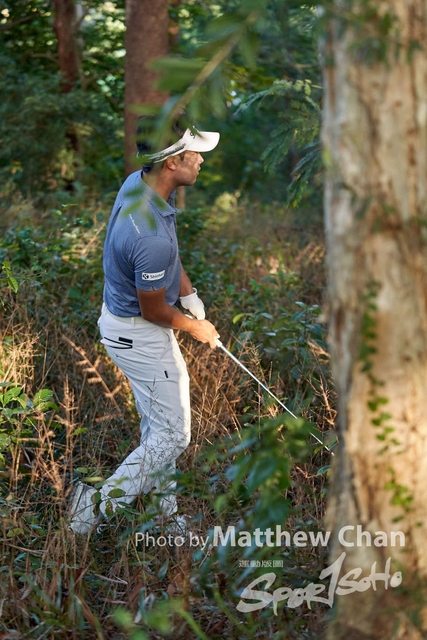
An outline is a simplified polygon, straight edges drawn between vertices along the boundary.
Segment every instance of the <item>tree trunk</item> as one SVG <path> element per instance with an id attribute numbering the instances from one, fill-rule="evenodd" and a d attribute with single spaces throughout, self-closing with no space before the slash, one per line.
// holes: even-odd
<path id="1" fill-rule="evenodd" d="M 77 12 L 76 5 L 74 0 L 54 0 L 54 9 L 55 13 L 54 22 L 54 29 L 57 39 L 57 47 L 59 66 L 62 76 L 61 88 L 63 93 L 69 93 L 75 86 L 80 74 L 80 59 L 77 35 Z M 78 136 L 74 126 L 70 126 L 67 130 L 66 135 L 70 146 L 77 156 L 80 154 L 80 148 Z M 72 180 L 66 180 L 66 188 L 72 192 L 74 189 Z M 75 172 L 78 168 L 78 163 L 75 155 L 73 165 Z"/>
<path id="2" fill-rule="evenodd" d="M 74 0 L 54 0 L 55 15 L 54 22 L 54 29 L 57 39 L 57 47 L 60 70 L 62 74 L 62 90 L 65 94 L 71 91 L 79 77 L 79 72 L 80 64 L 76 33 L 77 19 L 76 6 Z"/>
<path id="3" fill-rule="evenodd" d="M 384 571 L 387 559 L 392 558 L 392 573 L 401 569 L 403 576 L 401 588 L 379 582 L 362 592 L 335 596 L 335 615 L 328 631 L 328 639 L 400 638 L 408 640 L 426 637 L 427 624 L 426 596 L 427 560 L 426 530 L 427 518 L 427 231 L 427 56 L 415 43 L 424 48 L 427 38 L 427 0 L 394 0 L 368 5 L 378 13 L 360 28 L 354 17 L 367 11 L 367 2 L 334 0 L 334 19 L 328 23 L 324 53 L 324 112 L 323 137 L 327 170 L 325 197 L 326 232 L 328 249 L 330 342 L 333 373 L 337 385 L 340 445 L 335 464 L 326 525 L 332 532 L 331 562 L 346 551 L 342 573 L 361 567 L 363 576 L 368 576 L 375 561 L 377 571 Z M 356 546 L 344 547 L 337 536 L 344 526 L 358 527 L 372 534 L 372 545 L 368 545 L 367 535 L 358 541 L 355 530 L 344 534 L 347 543 L 353 538 Z M 391 546 L 391 532 L 402 531 L 406 537 L 405 547 Z M 374 546 L 373 539 L 380 530 L 388 535 L 388 546 Z M 377 51 L 377 59 L 366 62 L 366 54 Z M 383 32 L 385 23 L 393 25 L 386 38 Z M 391 21 L 380 17 L 389 12 Z M 345 14 L 349 22 L 338 21 Z"/>
<path id="4" fill-rule="evenodd" d="M 151 61 L 168 53 L 168 0 L 126 0 L 126 23 L 125 46 L 126 50 L 125 69 L 125 170 L 127 175 L 140 166 L 136 161 L 135 131 L 138 114 L 134 112 L 135 108 L 144 103 L 155 105 L 162 105 L 167 96 L 153 87 L 156 76 L 155 72 L 149 69 L 148 65 Z"/>

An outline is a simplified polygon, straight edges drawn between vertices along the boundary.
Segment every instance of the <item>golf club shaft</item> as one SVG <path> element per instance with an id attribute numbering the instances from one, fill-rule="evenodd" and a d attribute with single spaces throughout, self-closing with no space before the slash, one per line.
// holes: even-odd
<path id="1" fill-rule="evenodd" d="M 261 388 L 265 390 L 270 396 L 294 418 L 297 419 L 297 417 L 278 399 L 276 395 L 272 393 L 270 389 L 265 385 L 244 365 L 225 347 L 219 339 L 216 339 L 216 343 L 219 348 L 230 358 L 243 370 L 259 384 Z M 326 445 L 314 434 L 311 431 L 310 434 L 317 442 L 323 446 L 333 455 L 335 455 L 330 448 Z"/>

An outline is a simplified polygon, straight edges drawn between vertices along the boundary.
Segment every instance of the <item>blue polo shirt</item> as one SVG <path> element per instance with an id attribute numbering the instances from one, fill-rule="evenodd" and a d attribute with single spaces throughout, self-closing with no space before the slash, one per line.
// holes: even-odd
<path id="1" fill-rule="evenodd" d="M 117 196 L 108 224 L 103 256 L 104 280 L 104 302 L 111 313 L 123 317 L 129 317 L 141 315 L 137 294 L 137 288 L 145 291 L 156 290 L 166 287 L 166 302 L 173 306 L 179 297 L 181 270 L 176 233 L 176 209 L 174 205 L 174 193 L 167 203 L 141 179 L 141 171 L 132 174 L 126 179 Z"/>

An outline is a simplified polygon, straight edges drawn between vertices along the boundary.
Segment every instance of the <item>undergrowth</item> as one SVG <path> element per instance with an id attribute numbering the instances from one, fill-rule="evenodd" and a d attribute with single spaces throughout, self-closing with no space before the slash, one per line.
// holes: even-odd
<path id="1" fill-rule="evenodd" d="M 301 547 L 291 542 L 268 546 L 264 537 L 248 539 L 248 532 L 282 529 L 290 533 L 321 530 L 329 455 L 309 434 L 314 433 L 331 445 L 335 408 L 324 330 L 320 316 L 324 282 L 323 263 L 324 250 L 319 222 L 287 212 L 232 202 L 219 201 L 211 211 L 197 210 L 183 212 L 178 220 L 182 260 L 226 346 L 301 419 L 292 419 L 219 349 L 213 351 L 182 334 L 178 337 L 191 374 L 193 440 L 178 462 L 179 510 L 192 518 L 191 529 L 203 544 L 159 545 L 148 541 L 149 521 L 156 509 L 153 495 L 144 496 L 117 515 L 107 526 L 87 537 L 75 536 L 67 529 L 67 503 L 77 478 L 99 486 L 138 442 L 139 421 L 127 381 L 111 363 L 98 341 L 97 322 L 102 294 L 101 250 L 109 208 L 103 204 L 33 213 L 28 203 L 8 212 L 9 223 L 0 240 L 1 287 L 0 330 L 0 508 L 2 527 L 1 630 L 10 638 L 176 638 L 321 638 L 324 611 L 320 605 L 278 606 L 277 616 L 271 605 L 247 614 L 236 610 L 242 589 L 257 577 L 271 571 L 277 574 L 276 587 L 285 584 L 295 589 L 317 578 L 324 564 L 321 547 Z M 226 532 L 229 526 L 245 545 L 215 544 L 214 531 Z"/>

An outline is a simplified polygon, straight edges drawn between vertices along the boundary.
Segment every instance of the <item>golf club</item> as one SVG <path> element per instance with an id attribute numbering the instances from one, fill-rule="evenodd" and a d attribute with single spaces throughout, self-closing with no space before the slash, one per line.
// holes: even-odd
<path id="1" fill-rule="evenodd" d="M 225 347 L 221 341 L 217 337 L 216 342 L 217 346 L 243 370 L 259 384 L 261 388 L 265 390 L 270 396 L 294 418 L 297 419 L 297 418 L 277 397 L 271 390 L 267 387 L 244 365 Z M 335 455 L 333 451 L 317 437 L 314 433 L 310 432 L 310 435 L 320 444 L 332 455 Z"/>

